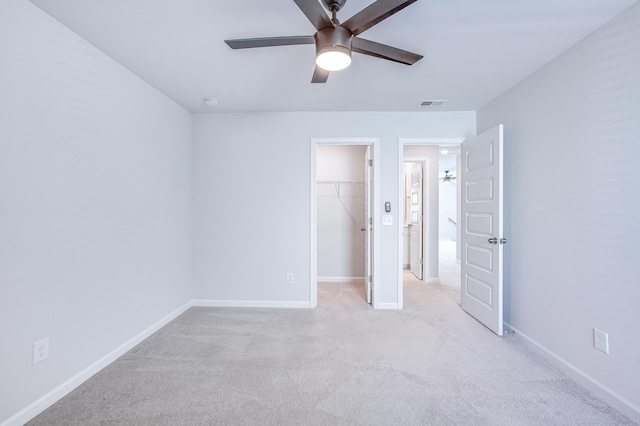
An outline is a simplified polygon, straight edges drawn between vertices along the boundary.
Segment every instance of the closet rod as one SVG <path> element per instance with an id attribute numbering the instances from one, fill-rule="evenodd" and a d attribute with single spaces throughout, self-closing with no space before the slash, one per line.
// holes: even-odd
<path id="1" fill-rule="evenodd" d="M 318 184 L 363 184 L 366 182 L 360 181 L 317 181 Z"/>

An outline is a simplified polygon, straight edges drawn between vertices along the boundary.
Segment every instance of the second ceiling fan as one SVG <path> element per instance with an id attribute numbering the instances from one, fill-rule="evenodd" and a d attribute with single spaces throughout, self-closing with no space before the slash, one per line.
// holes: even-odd
<path id="1" fill-rule="evenodd" d="M 318 0 L 293 0 L 318 31 L 313 35 L 305 36 L 288 36 L 224 40 L 232 49 L 309 44 L 316 44 L 316 65 L 311 83 L 325 83 L 331 71 L 336 71 L 347 67 L 351 62 L 351 53 L 355 52 L 404 64 L 412 65 L 424 56 L 358 37 L 363 32 L 418 0 L 378 0 L 343 23 L 337 19 L 337 13 L 345 4 L 347 0 L 321 0 L 331 13 L 332 17 L 328 17 L 324 9 Z"/>

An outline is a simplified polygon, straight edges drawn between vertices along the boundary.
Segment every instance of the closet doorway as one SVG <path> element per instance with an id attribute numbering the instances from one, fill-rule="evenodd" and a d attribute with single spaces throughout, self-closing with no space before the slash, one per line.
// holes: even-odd
<path id="1" fill-rule="evenodd" d="M 330 304 L 344 304 L 348 300 L 352 303 L 376 305 L 377 299 L 375 289 L 375 251 L 376 238 L 373 203 L 377 187 L 374 178 L 374 140 L 349 140 L 315 141 L 312 145 L 311 202 L 311 279 L 310 298 L 311 306 L 319 306 L 318 293 L 322 296 L 319 300 L 326 301 L 327 297 L 339 298 L 341 292 L 346 292 L 343 300 L 333 300 Z"/>

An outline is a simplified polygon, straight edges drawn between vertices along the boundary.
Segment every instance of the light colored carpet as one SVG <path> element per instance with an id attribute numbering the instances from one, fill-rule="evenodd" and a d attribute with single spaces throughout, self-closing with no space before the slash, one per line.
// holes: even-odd
<path id="1" fill-rule="evenodd" d="M 319 283 L 319 307 L 314 310 L 213 308 L 192 308 L 30 422 L 35 425 L 398 425 L 631 425 L 635 423 L 585 390 L 529 350 L 512 335 L 499 338 L 462 311 L 453 284 L 426 284 L 409 280 L 405 282 L 405 309 L 401 311 L 373 311 L 365 302 L 361 284 Z"/>

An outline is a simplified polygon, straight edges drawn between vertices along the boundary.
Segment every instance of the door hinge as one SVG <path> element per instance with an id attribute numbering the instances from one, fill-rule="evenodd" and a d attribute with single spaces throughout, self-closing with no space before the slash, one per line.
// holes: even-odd
<path id="1" fill-rule="evenodd" d="M 367 282 L 371 283 L 372 281 L 372 277 L 370 274 L 367 278 Z"/>
<path id="2" fill-rule="evenodd" d="M 372 166 L 373 162 L 372 164 L 372 159 L 369 159 L 368 161 L 368 165 L 371 166 Z"/>
<path id="3" fill-rule="evenodd" d="M 372 225 L 373 224 L 372 217 L 369 217 L 369 225 Z"/>
<path id="4" fill-rule="evenodd" d="M 419 264 L 422 265 L 423 265 L 423 258 L 419 259 Z"/>

